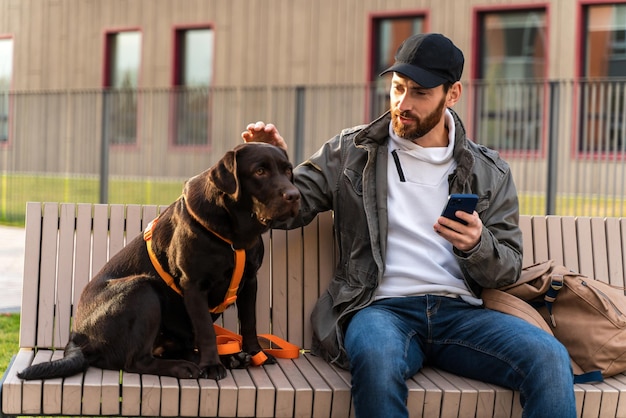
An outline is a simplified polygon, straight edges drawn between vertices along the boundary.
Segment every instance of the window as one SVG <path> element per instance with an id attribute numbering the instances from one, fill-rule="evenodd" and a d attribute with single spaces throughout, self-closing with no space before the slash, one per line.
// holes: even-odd
<path id="1" fill-rule="evenodd" d="M 374 18 L 373 23 L 373 43 L 372 48 L 373 52 L 370 73 L 373 87 L 370 114 L 370 118 L 372 119 L 389 109 L 389 83 L 379 77 L 380 73 L 395 63 L 395 54 L 398 48 L 403 41 L 410 36 L 424 32 L 424 23 L 425 19 L 423 15 L 417 16 L 387 17 L 382 17 Z"/>
<path id="2" fill-rule="evenodd" d="M 510 11 L 480 13 L 478 17 L 479 29 L 478 73 L 475 94 L 475 115 L 476 137 L 483 145 L 502 150 L 539 150 L 541 143 L 541 130 L 544 101 L 544 84 L 546 57 L 546 26 L 544 10 L 514 10 Z"/>
<path id="3" fill-rule="evenodd" d="M 212 82 L 212 74 L 214 54 L 213 49 L 213 30 L 209 28 L 176 29 L 175 38 L 175 57 L 174 82 L 175 86 L 174 113 L 174 145 L 189 146 L 207 145 L 209 140 L 209 119 L 210 111 L 209 88 Z"/>
<path id="4" fill-rule="evenodd" d="M 105 98 L 105 116 L 107 133 L 109 144 L 122 145 L 135 144 L 137 133 L 137 98 L 138 78 L 140 66 L 141 48 L 141 34 L 136 31 L 126 31 L 128 32 L 111 33 L 106 36 L 106 64 L 105 85 L 106 89 Z"/>
<path id="5" fill-rule="evenodd" d="M 626 92 L 626 83 L 623 79 L 626 75 L 626 4 L 607 4 L 605 5 L 590 5 L 583 8 L 584 24 L 584 58 L 581 71 L 583 78 L 580 84 L 580 135 L 578 143 L 578 151 L 619 151 L 625 144 L 624 140 L 626 127 L 624 115 Z"/>
<path id="6" fill-rule="evenodd" d="M 12 79 L 13 61 L 13 40 L 10 38 L 0 38 L 0 144 L 7 142 L 9 138 L 9 131 L 10 91 Z"/>

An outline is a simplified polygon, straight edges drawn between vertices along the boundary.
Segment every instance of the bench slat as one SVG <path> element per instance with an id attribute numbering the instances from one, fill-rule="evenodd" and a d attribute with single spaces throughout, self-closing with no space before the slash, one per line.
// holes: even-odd
<path id="1" fill-rule="evenodd" d="M 576 225 L 576 217 L 562 217 L 561 222 L 562 227 L 561 231 L 563 235 L 562 239 L 564 244 L 563 248 L 564 250 L 564 255 L 563 259 L 565 265 L 576 271 L 580 271 L 580 263 L 578 253 L 578 245 Z"/>
<path id="2" fill-rule="evenodd" d="M 277 359 L 278 363 L 294 392 L 293 405 L 291 408 L 289 406 L 277 403 L 277 408 L 276 412 L 277 416 L 289 416 L 289 411 L 293 411 L 293 416 L 303 418 L 311 416 L 313 401 L 313 389 L 296 365 L 295 361 L 283 359 Z M 268 373 L 274 382 L 276 382 L 273 369 L 268 367 Z M 282 380 L 278 380 L 282 385 Z"/>
<path id="3" fill-rule="evenodd" d="M 74 236 L 76 221 L 76 206 L 73 204 L 62 204 L 60 208 L 58 253 L 57 260 L 56 305 L 56 310 L 57 314 L 56 323 L 56 329 L 54 341 L 54 347 L 58 349 L 62 349 L 68 341 L 71 328 L 72 301 L 74 249 Z"/>
<path id="4" fill-rule="evenodd" d="M 229 372 L 226 378 L 219 380 L 217 384 L 219 388 L 218 416 L 233 417 L 237 415 L 237 409 L 238 399 L 237 386 L 231 373 Z"/>
<path id="5" fill-rule="evenodd" d="M 332 394 L 331 411 L 330 416 L 339 418 L 345 417 L 346 412 L 350 410 L 351 402 L 351 398 L 350 389 L 348 385 L 337 373 L 330 364 L 318 357 L 310 355 L 312 356 L 306 356 L 306 358 L 325 381 L 332 390 Z"/>
<path id="6" fill-rule="evenodd" d="M 161 390 L 160 411 L 160 416 L 180 416 L 179 409 L 180 389 L 179 384 L 179 380 L 173 377 L 167 376 L 161 376 L 159 385 Z"/>
<path id="7" fill-rule="evenodd" d="M 477 394 L 476 416 L 483 416 L 492 417 L 494 416 L 494 412 L 496 396 L 495 394 L 496 390 L 494 386 L 483 382 L 459 377 L 459 378 L 476 390 Z"/>
<path id="8" fill-rule="evenodd" d="M 109 216 L 109 249 L 108 247 L 109 254 L 109 258 L 125 246 L 125 207 L 120 205 L 114 205 L 109 208 L 110 211 Z"/>
<path id="9" fill-rule="evenodd" d="M 40 280 L 38 290 L 39 294 L 37 307 L 38 311 L 37 328 L 37 346 L 48 348 L 52 348 L 55 337 L 56 299 L 56 288 L 55 290 L 57 267 L 57 259 L 59 220 L 59 209 L 57 204 L 51 203 L 44 203 L 44 215 L 42 229 L 41 246 L 41 253 Z"/>
<path id="10" fill-rule="evenodd" d="M 622 243 L 621 248 L 621 258 L 622 264 L 621 262 L 622 278 L 617 280 L 616 281 L 616 286 L 620 281 L 620 280 L 624 281 L 626 277 L 626 218 L 620 218 L 619 222 L 620 238 L 620 243 Z M 617 259 L 620 256 L 616 256 Z M 626 288 L 626 283 L 624 283 L 624 284 Z"/>
<path id="11" fill-rule="evenodd" d="M 535 262 L 546 260 L 550 258 L 549 249 L 549 244 L 547 232 L 547 226 L 546 221 L 544 217 L 532 217 L 532 237 L 533 255 Z"/>
<path id="12" fill-rule="evenodd" d="M 287 291 L 288 265 L 288 256 L 286 250 L 289 244 L 288 242 L 287 231 L 277 230 L 273 230 L 271 236 L 271 249 L 272 253 L 271 274 L 272 308 L 271 312 L 272 316 L 272 328 L 271 332 L 281 338 L 288 339 L 288 333 Z"/>
<path id="13" fill-rule="evenodd" d="M 93 221 L 92 226 L 93 230 L 92 255 L 92 271 L 90 275 L 90 278 L 97 274 L 109 258 L 108 247 L 108 231 L 109 227 L 108 206 L 103 204 L 97 204 L 93 206 Z"/>
<path id="14" fill-rule="evenodd" d="M 524 238 L 523 241 L 523 266 L 528 266 L 534 264 L 533 242 L 532 225 L 531 217 L 527 216 L 521 216 L 519 220 L 519 226 L 522 232 Z"/>
<path id="15" fill-rule="evenodd" d="M 140 379 L 142 388 L 141 393 L 141 416 L 160 416 L 161 412 L 161 388 L 160 379 L 158 376 L 150 375 L 141 375 Z"/>
<path id="16" fill-rule="evenodd" d="M 464 378 L 456 375 L 439 370 L 435 372 L 452 385 L 452 386 L 460 391 L 460 398 L 458 414 L 458 418 L 471 418 L 477 416 L 488 416 L 483 409 L 479 410 L 478 408 L 479 404 L 478 400 L 479 396 L 478 390 Z"/>
<path id="17" fill-rule="evenodd" d="M 548 250 L 549 258 L 554 260 L 558 264 L 563 264 L 564 260 L 564 253 L 562 237 L 562 229 L 561 218 L 549 216 L 545 218 L 546 224 L 548 244 Z"/>
<path id="18" fill-rule="evenodd" d="M 419 417 L 420 418 L 423 416 L 424 402 L 425 402 L 426 392 L 416 381 L 412 379 L 408 379 L 406 383 L 407 383 L 408 392 L 407 403 L 407 408 L 409 412 L 409 418 Z"/>
<path id="19" fill-rule="evenodd" d="M 606 384 L 615 389 L 618 390 L 618 398 L 616 410 L 614 417 L 626 417 L 626 375 L 622 374 L 610 378 L 606 382 Z"/>
<path id="20" fill-rule="evenodd" d="M 238 388 L 237 395 L 237 414 L 240 416 L 254 416 L 256 404 L 255 399 L 255 386 L 247 370 L 239 369 L 233 369 L 231 372 L 237 388 Z"/>
<path id="21" fill-rule="evenodd" d="M 34 351 L 30 349 L 20 349 L 14 358 L 9 368 L 6 372 L 2 388 L 2 412 L 15 415 L 23 413 L 23 404 L 22 402 L 23 394 L 22 390 L 23 386 L 23 381 L 17 377 L 17 373 L 32 363 L 34 356 Z"/>
<path id="22" fill-rule="evenodd" d="M 603 416 L 615 416 L 615 412 L 617 400 L 617 391 L 609 387 L 604 391 L 600 385 L 582 384 L 578 387 L 584 391 L 584 401 L 581 416 L 601 416 L 600 413 L 601 404 L 606 402 L 605 409 L 613 410 L 613 414 Z"/>
<path id="23" fill-rule="evenodd" d="M 90 280 L 92 276 L 91 264 L 92 258 L 91 250 L 92 248 L 92 233 L 93 205 L 89 204 L 79 204 L 77 207 L 75 240 L 75 251 L 74 264 L 75 268 L 74 275 L 74 282 L 73 305 L 77 304 L 82 290 Z"/>
<path id="24" fill-rule="evenodd" d="M 126 245 L 135 238 L 135 237 L 143 232 L 142 225 L 142 209 L 141 205 L 130 205 L 126 205 L 125 234 L 124 240 Z"/>
<path id="25" fill-rule="evenodd" d="M 605 219 L 601 218 L 591 218 L 590 221 L 592 236 L 592 246 L 593 250 L 591 252 L 593 259 L 593 265 L 594 267 L 593 274 L 589 276 L 608 283 L 609 277 L 608 255 L 607 248 L 607 235 Z"/>
<path id="26" fill-rule="evenodd" d="M 120 411 L 120 371 L 102 370 L 101 409 L 100 414 L 105 415 L 119 415 Z"/>
<path id="27" fill-rule="evenodd" d="M 257 274 L 257 280 L 258 284 L 257 289 L 257 304 L 256 308 L 257 326 L 257 331 L 260 333 L 271 333 L 271 285 L 271 274 L 270 267 L 272 263 L 271 260 L 270 233 L 266 234 L 263 234 L 262 238 L 265 249 L 264 257 L 260 268 Z"/>
<path id="28" fill-rule="evenodd" d="M 429 367 L 425 367 L 421 373 L 442 390 L 441 416 L 450 417 L 459 417 L 459 408 L 461 404 L 461 390 L 446 380 L 435 370 Z"/>
<path id="29" fill-rule="evenodd" d="M 266 367 L 251 367 L 246 370 L 250 377 L 255 389 L 255 411 L 254 415 L 257 417 L 275 417 L 275 410 L 279 409 L 279 402 L 282 402 L 281 409 L 285 408 L 286 403 L 293 409 L 293 390 L 284 377 L 280 375 L 280 368 L 276 366 Z M 268 370 L 276 370 L 278 373 L 275 377 L 280 380 L 274 384 L 269 376 Z M 285 395 L 291 395 L 291 399 L 285 397 Z M 279 387 L 282 379 L 282 389 Z"/>
<path id="30" fill-rule="evenodd" d="M 300 347 L 303 346 L 303 324 L 302 320 L 303 316 L 303 282 L 304 254 L 303 233 L 302 229 L 295 229 L 287 232 L 287 246 L 286 250 L 287 258 L 287 274 L 285 277 L 286 292 L 287 324 L 287 333 L 284 337 Z"/>
<path id="31" fill-rule="evenodd" d="M 63 379 L 62 409 L 62 414 L 68 416 L 75 416 L 81 414 L 81 405 L 83 385 L 82 386 L 84 374 L 80 372 L 79 374 Z"/>
<path id="32" fill-rule="evenodd" d="M 180 379 L 178 382 L 180 386 L 180 409 L 179 416 L 199 416 L 200 396 L 200 388 L 199 381 L 194 379 Z"/>
<path id="33" fill-rule="evenodd" d="M 294 360 L 294 363 L 306 379 L 313 389 L 314 393 L 313 401 L 312 416 L 329 417 L 331 414 L 331 407 L 333 395 L 332 389 L 317 371 L 309 360 L 312 356 L 310 354 L 306 354 Z"/>
<path id="34" fill-rule="evenodd" d="M 62 387 L 63 379 L 59 378 L 45 380 L 43 383 L 43 414 L 57 415 L 61 413 L 62 395 Z M 62 351 L 58 350 L 52 353 L 51 361 L 57 360 L 63 357 Z"/>
<path id="35" fill-rule="evenodd" d="M 280 366 L 269 366 L 261 368 L 251 368 L 249 371 L 257 387 L 263 390 L 263 394 L 259 393 L 257 396 L 257 403 L 261 397 L 275 396 L 275 408 L 271 411 L 263 405 L 257 406 L 257 415 L 261 415 L 259 411 L 263 412 L 268 416 L 287 416 L 292 415 L 295 407 L 296 390 L 291 384 L 288 378 Z"/>
<path id="36" fill-rule="evenodd" d="M 593 256 L 588 245 L 593 243 L 591 228 L 591 221 L 589 217 L 578 217 L 576 220 L 577 242 L 583 243 L 587 243 L 587 245 L 581 245 L 578 250 L 579 264 L 579 272 L 590 277 L 594 277 Z"/>
<path id="37" fill-rule="evenodd" d="M 500 417 L 515 416 L 512 412 L 514 406 L 513 401 L 514 395 L 512 391 L 501 386 L 493 385 L 487 385 L 492 389 L 494 393 L 493 412 L 493 417 Z M 517 416 L 521 416 L 521 410 L 520 412 Z"/>
<path id="38" fill-rule="evenodd" d="M 443 391 L 426 376 L 422 371 L 411 378 L 423 389 L 425 394 L 424 396 L 423 413 L 423 417 L 439 417 L 441 413 L 441 404 L 443 396 Z"/>
<path id="39" fill-rule="evenodd" d="M 218 385 L 215 381 L 206 379 L 200 379 L 198 382 L 200 389 L 200 397 L 199 416 L 208 417 L 217 416 L 218 412 L 218 405 L 219 389 Z"/>
<path id="40" fill-rule="evenodd" d="M 20 347 L 36 347 L 36 335 L 37 331 L 36 326 L 38 314 L 37 313 L 39 285 L 39 275 L 41 247 L 42 221 L 42 204 L 35 202 L 27 202 L 25 221 L 26 225 L 25 232 L 25 242 L 24 269 L 22 287 L 22 302 L 20 324 Z"/>
<path id="41" fill-rule="evenodd" d="M 623 244 L 621 240 L 620 219 L 616 218 L 606 218 L 606 241 L 605 245 L 607 254 L 607 265 L 608 271 L 607 282 L 612 285 L 623 286 L 624 277 L 623 260 L 622 256 L 623 252 L 622 248 Z"/>
<path id="42" fill-rule="evenodd" d="M 141 378 L 140 374 L 123 372 L 122 375 L 122 395 L 121 408 L 123 416 L 139 416 L 141 413 L 140 404 L 141 406 Z"/>
<path id="43" fill-rule="evenodd" d="M 303 312 L 299 313 L 300 325 L 303 332 L 302 339 L 298 344 L 302 347 L 311 347 L 312 341 L 312 331 L 309 319 L 314 306 L 319 297 L 320 291 L 320 264 L 327 262 L 321 258 L 324 253 L 320 248 L 326 242 L 333 242 L 331 241 L 319 241 L 325 238 L 320 236 L 320 218 L 318 217 L 303 229 L 303 268 L 302 277 L 303 281 L 301 282 L 303 298 L 302 307 Z"/>
<path id="44" fill-rule="evenodd" d="M 25 381 L 22 386 L 22 413 L 27 414 L 39 414 L 43 412 L 42 404 L 43 392 L 43 380 L 33 380 L 31 381 Z M 37 364 L 51 360 L 53 352 L 49 350 L 39 350 L 35 355 L 32 364 Z"/>
<path id="45" fill-rule="evenodd" d="M 87 415 L 101 415 L 100 401 L 102 393 L 102 384 L 103 370 L 95 367 L 91 367 L 84 373 L 83 390 L 83 397 L 82 414 Z"/>

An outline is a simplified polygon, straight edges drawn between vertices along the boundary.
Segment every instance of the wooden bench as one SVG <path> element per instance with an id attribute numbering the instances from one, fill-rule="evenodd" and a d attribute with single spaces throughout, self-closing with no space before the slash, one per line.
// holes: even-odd
<path id="1" fill-rule="evenodd" d="M 2 378 L 1 409 L 3 416 L 30 415 L 67 415 L 176 416 L 345 417 L 352 416 L 349 373 L 307 353 L 294 360 L 278 360 L 280 364 L 230 371 L 227 378 L 219 381 L 184 379 L 127 373 L 91 368 L 85 373 L 68 378 L 26 382 L 16 378 L 16 372 L 30 364 L 61 356 L 70 328 L 73 307 L 87 281 L 116 252 L 141 231 L 160 210 L 157 206 L 27 203 L 25 262 L 19 350 Z M 334 254 L 331 214 L 322 214 L 308 227 L 291 231 L 272 231 L 265 236 L 266 259 L 260 272 L 258 302 L 258 328 L 260 333 L 271 332 L 305 348 L 311 345 L 309 314 L 319 294 L 324 290 L 333 270 Z M 520 220 L 524 235 L 525 265 L 550 258 L 590 276 L 623 286 L 626 257 L 626 220 L 616 219 L 525 216 Z M 496 386 L 460 377 L 428 367 L 409 380 L 409 408 L 413 417 L 521 417 L 518 393 Z M 626 375 L 619 375 L 597 384 L 580 384 L 575 387 L 579 417 L 626 417 Z M 236 331 L 236 314 L 233 307 L 225 313 L 222 325 Z"/>

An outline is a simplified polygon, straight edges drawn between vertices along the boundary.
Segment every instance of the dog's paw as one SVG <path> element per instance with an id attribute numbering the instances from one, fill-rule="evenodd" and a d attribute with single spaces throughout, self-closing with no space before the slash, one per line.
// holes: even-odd
<path id="1" fill-rule="evenodd" d="M 175 367 L 172 374 L 177 377 L 184 379 L 186 378 L 195 379 L 201 376 L 202 372 L 198 366 L 192 362 L 182 361 Z"/>
<path id="2" fill-rule="evenodd" d="M 243 369 L 249 367 L 251 363 L 251 357 L 248 353 L 244 352 L 240 352 L 233 354 L 225 355 L 221 355 L 220 358 L 221 361 L 224 366 L 229 369 Z"/>
<path id="3" fill-rule="evenodd" d="M 227 376 L 227 371 L 225 367 L 221 363 L 216 365 L 210 365 L 203 368 L 200 377 L 205 378 L 216 380 L 221 380 Z"/>

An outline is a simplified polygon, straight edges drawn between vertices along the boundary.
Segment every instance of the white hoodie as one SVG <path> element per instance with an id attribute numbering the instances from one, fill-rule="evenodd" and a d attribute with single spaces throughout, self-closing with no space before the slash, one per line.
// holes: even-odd
<path id="1" fill-rule="evenodd" d="M 459 296 L 470 303 L 481 304 L 480 300 L 473 298 L 464 282 L 462 273 L 452 251 L 452 245 L 434 231 L 433 227 L 447 201 L 448 195 L 448 177 L 457 166 L 452 156 L 454 145 L 454 123 L 451 115 L 446 109 L 446 123 L 449 130 L 449 143 L 447 147 L 429 147 L 425 148 L 397 136 L 390 125 L 388 176 L 388 214 L 389 228 L 388 232 L 385 270 L 382 281 L 376 292 L 376 299 L 431 294 Z M 401 181 L 396 157 L 399 162 L 405 181 Z"/>

